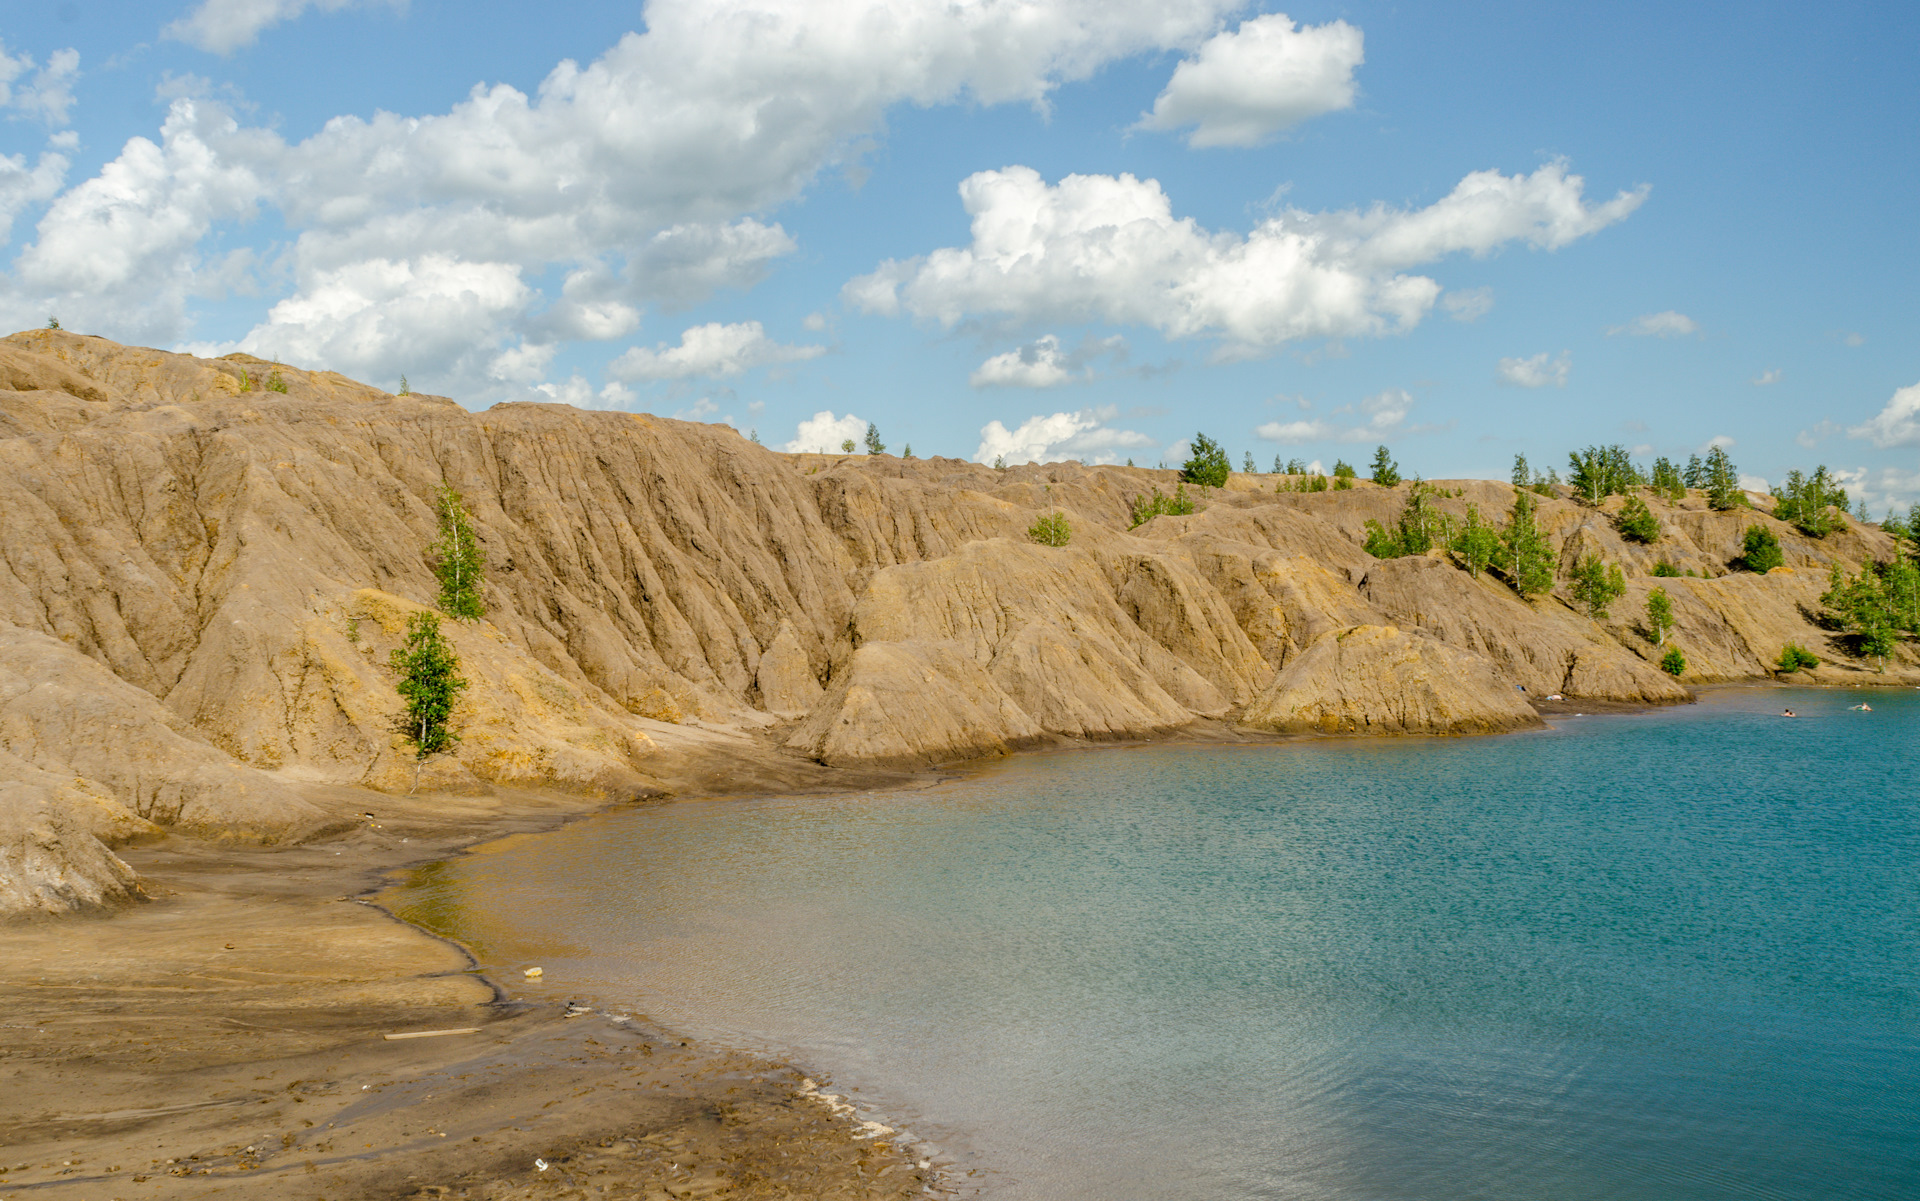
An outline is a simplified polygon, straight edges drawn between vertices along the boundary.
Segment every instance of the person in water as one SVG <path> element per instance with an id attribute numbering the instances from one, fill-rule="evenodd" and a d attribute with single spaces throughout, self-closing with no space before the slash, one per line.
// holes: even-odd
<path id="1" fill-rule="evenodd" d="M 1791 708 L 1787 708 L 1783 710 L 1782 716 L 1789 718 L 1797 716 Z"/>

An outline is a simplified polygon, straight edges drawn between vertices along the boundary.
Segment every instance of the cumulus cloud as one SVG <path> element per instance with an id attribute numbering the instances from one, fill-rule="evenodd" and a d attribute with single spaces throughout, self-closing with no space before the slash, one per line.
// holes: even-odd
<path id="1" fill-rule="evenodd" d="M 1105 356 L 1125 356 L 1125 341 L 1117 336 L 1097 341 L 1089 339 L 1076 349 L 1063 349 L 1057 336 L 1049 334 L 1028 345 L 989 358 L 970 375 L 970 382 L 974 387 L 1007 386 L 1042 388 L 1072 382 L 1086 382 L 1093 378 L 1092 361 Z"/>
<path id="2" fill-rule="evenodd" d="M 1666 338 L 1696 334 L 1699 330 L 1699 324 L 1687 315 L 1671 310 L 1642 315 L 1623 325 L 1608 327 L 1608 336 L 1646 336 Z"/>
<path id="3" fill-rule="evenodd" d="M 1002 456 L 1008 464 L 1057 462 L 1072 459 L 1093 463 L 1116 463 L 1124 450 L 1153 447 L 1157 441 L 1140 432 L 1112 427 L 1109 423 L 1120 415 L 1116 406 L 1101 407 L 1029 417 L 1012 431 L 996 419 L 983 427 L 975 461 L 989 463 Z"/>
<path id="4" fill-rule="evenodd" d="M 109 332 L 127 342 L 173 339 L 184 332 L 187 301 L 220 276 L 222 259 L 201 253 L 200 244 L 217 222 L 243 220 L 253 215 L 269 186 L 254 165 L 271 156 L 276 140 L 271 134 L 242 130 L 223 109 L 184 97 L 172 103 L 158 144 L 137 136 L 95 176 L 55 197 L 37 226 L 37 239 L 14 260 L 9 300 L 52 306 L 79 328 Z"/>
<path id="5" fill-rule="evenodd" d="M 1404 270 L 1460 251 L 1482 256 L 1512 242 L 1555 249 L 1625 218 L 1645 199 L 1644 187 L 1592 206 L 1583 199 L 1584 181 L 1556 160 L 1523 177 L 1481 171 L 1468 176 L 1448 196 L 1426 208 L 1311 213 L 1287 209 L 1244 236 L 1206 231 L 1190 218 L 1175 218 L 1159 183 L 1130 176 L 1069 175 L 1053 186 L 1027 166 L 980 172 L 960 184 L 961 199 L 972 220 L 972 243 L 906 261 L 890 260 L 844 287 L 845 301 L 870 314 L 908 313 L 950 327 L 972 314 L 998 314 L 1035 323 L 1107 322 L 1148 326 L 1171 338 L 1218 337 L 1225 357 L 1245 356 L 1300 338 L 1377 335 L 1410 329 L 1428 314 L 1441 290 L 1434 280 Z"/>
<path id="6" fill-rule="evenodd" d="M 809 360 L 825 353 L 825 346 L 780 344 L 767 337 L 760 321 L 729 324 L 709 323 L 685 330 L 677 347 L 662 343 L 652 350 L 641 347 L 630 348 L 609 364 L 608 373 L 616 379 L 628 381 L 684 379 L 694 377 L 731 377 L 760 366 Z"/>
<path id="7" fill-rule="evenodd" d="M 1920 383 L 1896 390 L 1881 411 L 1869 420 L 1848 430 L 1849 437 L 1871 440 L 1877 447 L 1886 448 L 1920 445 Z"/>
<path id="8" fill-rule="evenodd" d="M 58 193 L 69 165 L 68 157 L 56 151 L 45 151 L 40 154 L 31 168 L 24 153 L 11 156 L 0 155 L 0 246 L 9 240 L 13 220 L 29 206 L 46 202 Z"/>
<path id="9" fill-rule="evenodd" d="M 1440 299 L 1441 307 L 1456 321 L 1470 323 L 1479 319 L 1492 309 L 1494 302 L 1492 288 L 1483 286 L 1478 288 L 1446 292 Z"/>
<path id="10" fill-rule="evenodd" d="M 481 86 L 442 113 L 337 116 L 308 138 L 291 144 L 270 130 L 240 128 L 208 98 L 174 95 L 160 143 L 136 137 L 99 176 L 53 201 L 24 262 L 0 286 L 0 309 L 73 314 L 90 329 L 126 340 L 172 342 L 190 335 L 190 296 L 226 285 L 233 264 L 200 248 L 263 205 L 275 208 L 292 244 L 274 266 L 292 285 L 287 299 L 319 322 L 341 279 L 365 264 L 444 260 L 513 267 L 527 286 L 516 313 L 465 331 L 467 344 L 418 371 L 495 398 L 488 363 L 517 342 L 609 335 L 644 304 L 686 305 L 716 288 L 750 285 L 794 245 L 787 232 L 756 217 L 800 194 L 822 171 L 853 168 L 895 104 L 1044 103 L 1054 89 L 1138 52 L 1192 48 L 1216 30 L 1238 0 L 1065 0 L 956 4 L 943 0 L 655 0 L 645 7 L 646 31 L 626 35 L 591 63 L 560 62 L 531 94 L 509 86 Z M 347 6 L 348 0 L 203 0 L 169 32 L 217 51 L 241 47 L 278 20 Z M 536 283 L 555 269 L 594 276 L 594 292 L 555 302 Z M 91 269 L 57 250 L 94 237 L 105 223 L 107 255 Z M 378 370 L 378 358 L 328 360 L 323 365 L 361 374 Z M 341 347 L 355 344 L 345 329 L 325 333 L 310 325 L 310 339 Z M 122 236 L 121 219 L 149 226 L 149 240 Z M 109 176 L 139 185 L 117 200 Z M 164 281 L 147 265 L 170 263 Z M 278 335 L 263 325 L 253 342 Z M 230 128 L 211 131 L 217 113 Z"/>
<path id="11" fill-rule="evenodd" d="M 34 117 L 53 127 L 67 125 L 74 100 L 73 85 L 78 78 L 79 53 L 71 48 L 56 51 L 49 55 L 47 65 L 36 70 L 36 61 L 28 54 L 9 55 L 0 42 L 0 109 L 9 110 L 9 115 Z"/>
<path id="12" fill-rule="evenodd" d="M 858 446 L 864 437 L 868 421 L 851 413 L 839 418 L 829 410 L 817 412 L 813 417 L 798 423 L 795 438 L 780 448 L 789 453 L 839 453 L 847 440 L 852 439 Z"/>
<path id="13" fill-rule="evenodd" d="M 1283 14 L 1271 14 L 1245 21 L 1233 32 L 1222 32 L 1203 43 L 1192 57 L 1183 60 L 1139 127 L 1161 131 L 1194 126 L 1186 138 L 1191 146 L 1256 146 L 1312 117 L 1351 106 L 1356 92 L 1353 72 L 1364 60 L 1362 31 L 1342 21 L 1301 28 Z"/>
<path id="14" fill-rule="evenodd" d="M 1547 386 L 1565 387 L 1569 379 L 1571 365 L 1570 352 L 1564 351 L 1556 358 L 1550 358 L 1548 351 L 1526 358 L 1513 357 L 1503 358 L 1498 362 L 1496 378 L 1500 383 L 1518 387 L 1535 388 Z"/>
<path id="15" fill-rule="evenodd" d="M 1413 404 L 1413 396 L 1403 389 L 1388 389 L 1364 399 L 1358 407 L 1348 406 L 1333 411 L 1329 418 L 1347 415 L 1345 420 L 1338 421 L 1327 418 L 1301 419 L 1288 422 L 1267 422 L 1255 428 L 1256 436 L 1267 441 L 1295 444 L 1332 441 L 1353 442 L 1381 442 L 1406 431 L 1405 423 Z"/>
<path id="16" fill-rule="evenodd" d="M 276 24 L 295 19 L 309 9 L 325 12 L 333 12 L 380 0 L 204 0 L 191 12 L 165 27 L 164 36 L 187 42 L 204 50 L 224 55 L 253 43 L 264 30 Z M 403 7 L 406 0 L 384 0 L 391 7 Z"/>
<path id="17" fill-rule="evenodd" d="M 1767 386 L 1778 382 L 1782 377 L 1782 372 L 1777 368 L 1768 368 L 1749 382 L 1756 386 Z"/>

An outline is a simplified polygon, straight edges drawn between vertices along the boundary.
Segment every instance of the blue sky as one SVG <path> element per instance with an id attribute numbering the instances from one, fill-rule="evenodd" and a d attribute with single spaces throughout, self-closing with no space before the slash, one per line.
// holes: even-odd
<path id="1" fill-rule="evenodd" d="M 1791 466 L 1835 465 L 1878 512 L 1920 499 L 1919 80 L 1909 62 L 1920 28 L 1913 6 L 1237 5 L 1220 0 L 971 2 L 936 0 L 752 0 L 561 6 L 366 0 L 210 0 L 173 6 L 72 0 L 14 9 L 0 26 L 0 325 L 62 324 L 130 343 L 266 357 L 451 396 L 476 409 L 508 399 L 550 399 L 736 423 L 775 447 L 833 443 L 871 419 L 893 449 L 971 457 L 1173 460 L 1196 429 L 1257 460 L 1362 461 L 1385 441 L 1409 472 L 1504 477 L 1516 451 L 1557 466 L 1573 446 L 1608 441 L 1678 458 L 1722 438 L 1745 474 L 1775 481 Z"/>

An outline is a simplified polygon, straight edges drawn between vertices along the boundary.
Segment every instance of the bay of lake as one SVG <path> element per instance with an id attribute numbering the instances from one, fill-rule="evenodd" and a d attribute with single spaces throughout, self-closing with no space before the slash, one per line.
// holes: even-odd
<path id="1" fill-rule="evenodd" d="M 1731 689 L 1679 710 L 1555 720 L 1550 731 L 1481 739 L 1322 740 L 1260 745 L 1115 748 L 1021 756 L 936 786 L 885 793 L 672 803 L 620 810 L 412 871 L 382 899 L 405 918 L 464 942 L 502 980 L 540 964 L 544 991 L 640 1014 L 698 1038 L 769 1052 L 827 1074 L 865 1106 L 938 1146 L 988 1198 L 1669 1201 L 1732 1198 L 1915 1198 L 1920 1182 L 1920 692 Z"/>

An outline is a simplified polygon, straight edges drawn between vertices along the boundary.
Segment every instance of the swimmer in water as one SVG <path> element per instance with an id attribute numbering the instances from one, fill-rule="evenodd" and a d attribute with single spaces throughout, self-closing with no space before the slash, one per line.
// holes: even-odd
<path id="1" fill-rule="evenodd" d="M 1791 718 L 1797 716 L 1791 708 L 1785 708 L 1782 713 L 1783 717 Z"/>

